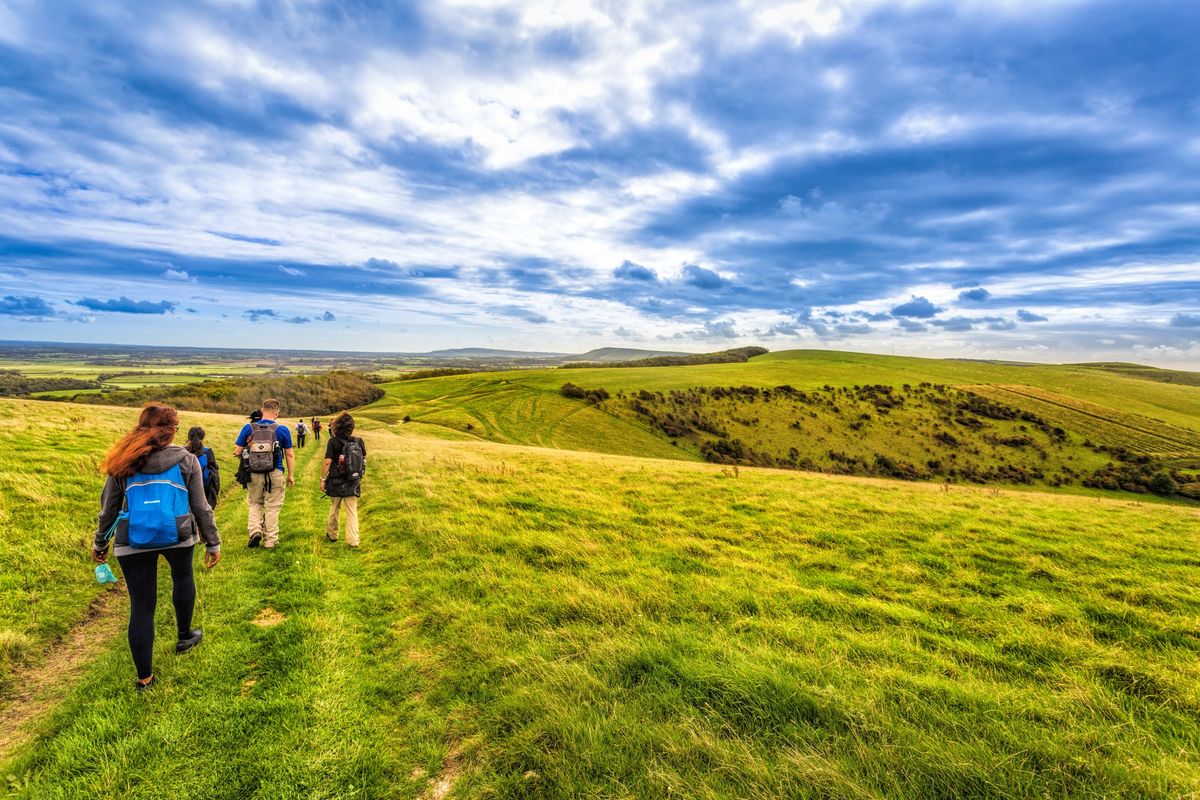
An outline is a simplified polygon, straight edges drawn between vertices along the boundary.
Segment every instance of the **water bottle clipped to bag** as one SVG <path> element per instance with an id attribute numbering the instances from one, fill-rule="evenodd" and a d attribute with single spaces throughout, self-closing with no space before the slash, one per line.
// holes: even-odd
<path id="1" fill-rule="evenodd" d="M 118 580 L 107 563 L 100 563 L 95 568 L 95 575 L 97 582 L 101 584 L 116 583 Z"/>

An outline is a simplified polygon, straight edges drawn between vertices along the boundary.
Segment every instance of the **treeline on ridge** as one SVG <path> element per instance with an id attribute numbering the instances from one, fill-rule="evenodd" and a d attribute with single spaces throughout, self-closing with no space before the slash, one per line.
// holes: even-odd
<path id="1" fill-rule="evenodd" d="M 94 380 L 89 380 L 74 378 L 30 376 L 22 375 L 18 370 L 0 370 L 0 396 L 24 396 L 39 392 L 52 391 L 95 389 L 100 387 L 100 383 Z"/>
<path id="2" fill-rule="evenodd" d="M 756 346 L 749 346 L 702 354 L 671 356 L 657 356 L 633 360 L 609 362 L 577 362 L 561 365 L 559 369 L 586 368 L 608 368 L 680 366 L 727 363 L 743 363 L 754 357 L 768 353 L 769 349 Z"/>
<path id="3" fill-rule="evenodd" d="M 375 383 L 375 377 L 364 373 L 338 370 L 319 374 L 269 378 L 242 378 L 210 380 L 198 383 L 156 386 L 54 399 L 93 404 L 137 407 L 151 402 L 166 403 L 182 410 L 237 414 L 244 415 L 259 407 L 263 399 L 270 397 L 280 400 L 284 417 L 324 415 L 368 404 L 384 396 L 384 392 Z"/>

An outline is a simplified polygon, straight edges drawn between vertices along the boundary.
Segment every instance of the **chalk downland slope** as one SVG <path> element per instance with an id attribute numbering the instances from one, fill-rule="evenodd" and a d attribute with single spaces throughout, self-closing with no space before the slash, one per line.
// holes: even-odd
<path id="1" fill-rule="evenodd" d="M 299 485 L 288 494 L 280 549 L 268 552 L 240 547 L 246 511 L 236 486 L 217 511 L 228 548 L 217 570 L 199 575 L 199 620 L 206 642 L 183 659 L 170 655 L 172 624 L 162 590 L 156 691 L 138 697 L 122 637 L 96 642 L 95 660 L 58 708 L 40 720 L 0 771 L 13 797 L 647 797 L 1182 797 L 1200 791 L 1200 562 L 1195 553 L 1195 508 L 826 476 L 430 438 L 435 426 L 378 427 L 364 431 L 371 457 L 363 504 L 363 550 L 324 541 L 317 450 L 301 451 Z M 80 460 L 100 454 L 117 425 L 116 410 L 70 406 Z M 43 561 L 69 565 L 40 579 L 96 593 L 80 534 Z M 54 474 L 25 471 L 8 460 L 2 478 L 39 498 L 53 492 Z M 90 517 L 92 486 L 58 496 L 64 516 Z M 39 436 L 57 436 L 56 420 L 35 416 L 25 422 Z M 5 580 L 28 566 L 0 559 Z M 25 411 L 1 402 L 10 419 Z"/>
<path id="2" fill-rule="evenodd" d="M 957 360 L 939 360 L 816 351 L 792 351 L 758 356 L 745 363 L 645 368 L 535 370 L 440 377 L 385 385 L 386 396 L 361 412 L 386 424 L 404 420 L 440 427 L 445 433 L 502 442 L 624 454 L 796 468 L 818 471 L 929 480 L 1005 484 L 1124 486 L 1143 493 L 1155 485 L 1175 497 L 1200 497 L 1200 387 L 1154 382 L 1081 366 L 1019 365 Z M 610 399 L 599 402 L 562 397 L 564 383 L 609 394 Z M 1151 464 L 1126 464 L 1128 454 L 1151 456 Z"/>

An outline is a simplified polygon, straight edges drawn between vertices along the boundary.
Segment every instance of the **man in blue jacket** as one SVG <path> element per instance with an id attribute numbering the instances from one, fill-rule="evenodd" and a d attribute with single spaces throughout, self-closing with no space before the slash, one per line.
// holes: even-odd
<path id="1" fill-rule="evenodd" d="M 240 460 L 246 450 L 251 482 L 247 487 L 249 548 L 261 545 L 266 549 L 272 549 L 277 545 L 279 536 L 279 515 L 284 503 L 286 487 L 294 486 L 294 454 L 290 429 L 276 421 L 280 411 L 280 402 L 274 399 L 263 400 L 260 419 L 246 424 L 236 439 L 235 454 Z M 286 481 L 284 469 L 286 463 Z"/>

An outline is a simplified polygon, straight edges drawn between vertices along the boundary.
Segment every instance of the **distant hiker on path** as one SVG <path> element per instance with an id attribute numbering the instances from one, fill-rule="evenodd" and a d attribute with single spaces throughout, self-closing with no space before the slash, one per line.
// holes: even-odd
<path id="1" fill-rule="evenodd" d="M 313 417 L 311 426 L 315 441 L 319 442 L 321 437 L 322 423 L 317 417 Z"/>
<path id="2" fill-rule="evenodd" d="M 346 542 L 351 547 L 359 547 L 359 538 L 357 504 L 361 491 L 361 480 L 365 473 L 366 453 L 365 444 L 361 438 L 353 436 L 355 424 L 351 414 L 343 413 L 330 423 L 331 437 L 328 442 L 322 468 L 321 488 L 331 499 L 331 509 L 326 524 L 326 538 L 334 542 L 338 541 L 339 510 L 345 507 L 345 524 Z"/>
<path id="3" fill-rule="evenodd" d="M 203 473 L 197 458 L 186 449 L 172 444 L 179 425 L 177 410 L 164 405 L 147 405 L 141 412 L 137 427 L 112 445 L 101 467 L 108 476 L 101 497 L 101 508 L 93 543 L 93 559 L 98 563 L 107 562 L 109 540 L 125 578 L 131 604 L 127 638 L 137 674 L 136 688 L 145 689 L 156 683 L 152 667 L 159 553 L 165 557 L 170 568 L 177 633 L 176 654 L 185 653 L 201 642 L 202 632 L 190 628 L 196 596 L 192 557 L 195 544 L 201 537 L 207 545 L 203 563 L 210 569 L 220 560 L 220 538 L 203 486 Z"/>
<path id="4" fill-rule="evenodd" d="M 188 443 L 185 448 L 196 457 L 202 471 L 204 491 L 207 500 L 211 508 L 215 510 L 219 495 L 220 487 L 219 465 L 212 450 L 204 445 L 205 431 L 201 426 L 194 426 L 188 430 Z"/>
<path id="5" fill-rule="evenodd" d="M 262 545 L 265 549 L 273 549 L 278 542 L 279 530 L 278 522 L 286 491 L 284 465 L 286 461 L 286 488 L 294 485 L 294 454 L 290 429 L 276 421 L 280 408 L 280 401 L 268 398 L 262 402 L 261 419 L 246 424 L 236 438 L 235 455 L 240 459 L 246 454 L 245 463 L 250 475 L 247 495 L 248 509 L 248 546 L 252 548 Z"/>
<path id="6" fill-rule="evenodd" d="M 299 448 L 304 448 L 306 443 L 306 438 L 308 431 L 307 425 L 303 419 L 300 419 L 296 425 L 297 444 Z"/>

